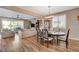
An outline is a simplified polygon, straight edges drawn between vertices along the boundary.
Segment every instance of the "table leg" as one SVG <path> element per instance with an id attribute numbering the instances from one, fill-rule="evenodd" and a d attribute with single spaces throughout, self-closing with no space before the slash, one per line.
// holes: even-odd
<path id="1" fill-rule="evenodd" d="M 57 35 L 57 46 L 59 42 L 58 37 Z"/>

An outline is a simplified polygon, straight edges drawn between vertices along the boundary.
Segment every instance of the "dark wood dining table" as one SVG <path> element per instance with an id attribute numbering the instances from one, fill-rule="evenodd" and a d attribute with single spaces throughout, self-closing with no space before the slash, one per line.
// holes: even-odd
<path id="1" fill-rule="evenodd" d="M 54 37 L 56 37 L 56 42 L 58 46 L 58 37 L 61 36 L 65 36 L 66 33 L 64 32 L 58 32 L 52 31 L 48 31 L 48 33 Z"/>

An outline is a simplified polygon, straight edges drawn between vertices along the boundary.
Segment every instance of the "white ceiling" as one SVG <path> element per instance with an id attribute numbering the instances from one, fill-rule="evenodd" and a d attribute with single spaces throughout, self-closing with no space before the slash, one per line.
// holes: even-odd
<path id="1" fill-rule="evenodd" d="M 49 10 L 48 6 L 19 6 L 19 8 L 23 8 L 22 9 L 30 11 L 36 14 L 38 15 L 36 16 L 44 16 L 49 14 Z M 77 6 L 51 6 L 50 9 L 50 13 L 53 14 L 65 11 L 70 10 L 77 8 L 79 7 Z"/>
<path id="2" fill-rule="evenodd" d="M 10 10 L 2 8 L 0 8 L 0 17 L 6 17 L 17 18 L 18 14 L 19 15 L 19 19 L 30 19 L 35 18 L 33 16 L 21 13 Z"/>
<path id="3" fill-rule="evenodd" d="M 33 17 L 37 17 L 49 15 L 49 10 L 48 6 L 3 6 L 1 7 L 0 5 L 1 8 L 5 8 L 11 10 L 21 13 L 33 16 Z M 79 8 L 79 6 L 51 6 L 50 9 L 50 14 L 53 14 L 65 11 L 70 10 L 77 8 Z"/>

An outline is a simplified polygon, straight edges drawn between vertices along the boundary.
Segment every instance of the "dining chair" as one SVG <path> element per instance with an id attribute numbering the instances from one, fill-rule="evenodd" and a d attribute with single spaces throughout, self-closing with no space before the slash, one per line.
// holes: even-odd
<path id="1" fill-rule="evenodd" d="M 70 29 L 68 29 L 66 33 L 65 38 L 64 36 L 59 38 L 58 39 L 60 45 L 60 41 L 62 41 L 66 43 L 66 48 L 68 48 L 68 42 Z"/>
<path id="2" fill-rule="evenodd" d="M 53 45 L 53 38 L 48 36 L 48 30 L 47 29 L 43 29 L 42 31 L 43 37 L 43 43 L 47 42 L 45 43 L 47 43 L 47 47 L 49 47 L 49 43 L 52 42 Z"/>
<path id="3" fill-rule="evenodd" d="M 41 41 L 42 37 L 42 33 L 41 29 L 37 28 L 37 42 Z"/>

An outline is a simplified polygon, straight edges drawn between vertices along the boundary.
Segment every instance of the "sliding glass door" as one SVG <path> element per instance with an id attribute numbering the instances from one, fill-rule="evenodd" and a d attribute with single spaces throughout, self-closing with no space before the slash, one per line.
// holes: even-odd
<path id="1" fill-rule="evenodd" d="M 13 30 L 17 28 L 24 28 L 24 22 L 19 20 L 2 20 L 2 29 L 6 29 Z"/>
<path id="2" fill-rule="evenodd" d="M 52 24 L 53 30 L 58 31 L 62 31 L 66 29 L 66 15 L 57 15 L 59 16 L 54 16 L 52 22 Z"/>

